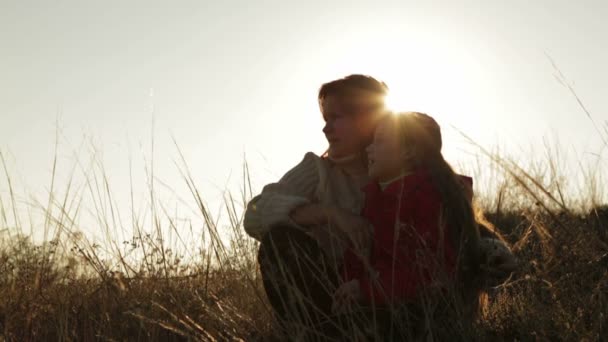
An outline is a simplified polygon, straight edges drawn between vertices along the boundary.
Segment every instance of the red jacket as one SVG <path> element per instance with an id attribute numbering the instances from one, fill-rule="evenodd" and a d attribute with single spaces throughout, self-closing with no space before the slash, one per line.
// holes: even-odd
<path id="1" fill-rule="evenodd" d="M 453 244 L 449 240 L 449 227 L 444 227 L 443 238 L 441 238 L 439 226 L 441 207 L 441 198 L 427 171 L 421 170 L 390 183 L 383 192 L 377 183 L 372 183 L 364 187 L 365 199 L 362 215 L 374 226 L 372 248 L 369 260 L 372 272 L 368 272 L 361 259 L 350 248 L 345 252 L 343 274 L 346 281 L 358 278 L 365 303 L 385 304 L 396 301 L 400 302 L 413 300 L 420 289 L 431 284 L 438 274 L 452 278 L 455 272 L 456 256 Z M 472 178 L 462 176 L 463 182 L 472 187 Z"/>

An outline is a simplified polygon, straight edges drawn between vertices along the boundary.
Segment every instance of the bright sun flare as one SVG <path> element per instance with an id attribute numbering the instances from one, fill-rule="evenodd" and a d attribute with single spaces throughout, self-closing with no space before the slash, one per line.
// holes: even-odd
<path id="1" fill-rule="evenodd" d="M 391 37 L 385 36 L 379 39 L 377 35 L 370 34 L 371 38 L 363 52 L 360 44 L 354 44 L 352 48 L 345 49 L 343 57 L 332 67 L 342 74 L 361 73 L 371 75 L 386 82 L 389 87 L 389 93 L 386 99 L 387 108 L 393 111 L 418 111 L 427 113 L 445 124 L 460 122 L 474 123 L 475 111 L 485 101 L 492 101 L 491 89 L 479 85 L 485 83 L 485 73 L 481 65 L 467 47 L 454 42 L 437 41 L 437 37 L 425 36 L 421 33 L 418 38 Z"/>
<path id="2" fill-rule="evenodd" d="M 485 139 L 487 119 L 491 114 L 485 109 L 494 107 L 497 99 L 495 90 L 488 86 L 492 82 L 487 78 L 492 75 L 476 57 L 476 53 L 460 42 L 438 40 L 437 36 L 425 36 L 421 34 L 417 37 L 390 37 L 370 34 L 370 39 L 364 44 L 366 48 L 362 50 L 360 41 L 355 41 L 352 46 L 345 47 L 341 54 L 331 66 L 333 74 L 338 77 L 354 73 L 360 73 L 370 75 L 385 82 L 390 89 L 385 101 L 388 109 L 395 112 L 417 111 L 429 114 L 437 120 L 447 141 L 454 141 L 444 147 L 444 152 L 454 160 L 459 158 L 462 136 L 450 127 L 454 127 L 470 136 Z"/>

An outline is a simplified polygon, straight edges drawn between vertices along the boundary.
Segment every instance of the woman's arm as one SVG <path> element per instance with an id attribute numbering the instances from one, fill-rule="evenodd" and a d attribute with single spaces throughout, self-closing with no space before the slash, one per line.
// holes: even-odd
<path id="1" fill-rule="evenodd" d="M 334 215 L 332 208 L 329 208 L 319 204 L 315 203 L 308 203 L 297 207 L 292 210 L 289 216 L 295 223 L 302 226 L 321 225 L 326 224 L 331 221 L 330 216 Z"/>
<path id="2" fill-rule="evenodd" d="M 300 163 L 285 174 L 277 183 L 273 183 L 266 185 L 260 194 L 252 199 L 247 206 L 243 223 L 245 231 L 251 236 L 260 240 L 265 233 L 275 226 L 284 225 L 295 227 L 300 227 L 299 224 L 292 219 L 291 214 L 296 208 L 309 204 L 319 182 L 319 174 L 318 167 L 319 157 L 311 153 L 307 153 L 304 158 Z"/>

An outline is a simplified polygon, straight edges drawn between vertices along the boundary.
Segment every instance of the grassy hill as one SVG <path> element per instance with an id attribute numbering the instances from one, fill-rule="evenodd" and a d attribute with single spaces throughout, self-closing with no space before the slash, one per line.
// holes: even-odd
<path id="1" fill-rule="evenodd" d="M 205 227 L 207 244 L 192 253 L 195 258 L 186 258 L 163 239 L 161 225 L 177 230 L 169 214 L 159 209 L 155 212 L 149 226 L 134 223 L 132 239 L 101 246 L 93 243 L 75 229 L 72 218 L 75 208 L 67 198 L 57 196 L 41 207 L 46 216 L 44 222 L 47 239 L 35 244 L 30 237 L 15 233 L 24 230 L 14 227 L 18 213 L 11 209 L 17 205 L 7 174 L 9 191 L 0 208 L 0 339 L 11 341 L 44 340 L 221 340 L 280 340 L 294 337 L 299 333 L 297 328 L 283 335 L 276 329 L 263 290 L 256 263 L 257 242 L 244 235 L 241 225 L 242 212 L 237 205 L 227 207 L 229 238 L 222 238 L 219 227 L 206 208 L 190 177 L 184 174 Z M 480 199 L 479 206 L 504 235 L 522 265 L 505 283 L 489 290 L 486 305 L 473 332 L 463 332 L 462 338 L 502 340 L 600 340 L 608 337 L 608 207 L 594 200 L 586 206 L 571 207 L 555 178 L 537 174 L 499 158 L 493 158 L 506 177 L 502 187 L 485 191 L 491 194 Z M 100 230 L 109 233 L 108 223 L 117 214 L 112 210 L 98 210 Z"/>

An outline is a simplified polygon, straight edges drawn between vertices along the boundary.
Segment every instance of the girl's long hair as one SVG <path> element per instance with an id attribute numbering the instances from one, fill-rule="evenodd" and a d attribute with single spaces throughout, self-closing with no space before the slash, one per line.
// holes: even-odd
<path id="1" fill-rule="evenodd" d="M 442 202 L 442 212 L 443 226 L 449 227 L 449 238 L 456 248 L 458 255 L 458 270 L 457 275 L 460 279 L 460 283 L 467 288 L 473 288 L 472 280 L 478 273 L 480 262 L 480 235 L 472 204 L 466 195 L 459 177 L 445 160 L 441 152 L 442 142 L 440 128 L 436 121 L 427 114 L 416 112 L 406 112 L 393 115 L 391 119 L 396 121 L 400 143 L 406 148 L 413 151 L 413 155 L 415 166 L 427 169 L 437 190 L 440 194 Z"/>

